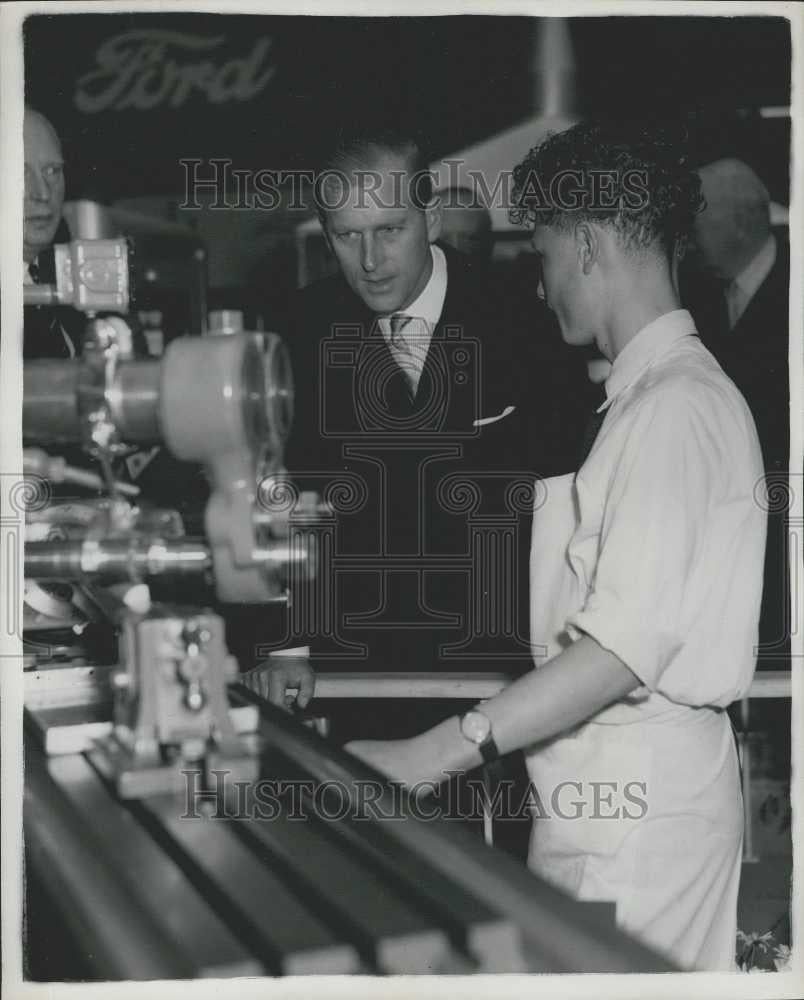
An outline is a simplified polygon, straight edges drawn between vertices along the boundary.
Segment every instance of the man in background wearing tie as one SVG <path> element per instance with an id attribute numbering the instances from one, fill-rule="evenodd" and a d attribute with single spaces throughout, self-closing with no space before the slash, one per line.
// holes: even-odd
<path id="1" fill-rule="evenodd" d="M 26 106 L 24 116 L 24 196 L 23 241 L 24 281 L 28 284 L 40 281 L 51 282 L 55 279 L 52 247 L 59 232 L 65 242 L 70 238 L 62 214 L 65 191 L 64 163 L 60 139 L 50 122 L 38 111 Z M 32 306 L 25 309 L 24 357 L 28 359 L 41 358 L 73 358 L 79 352 L 85 317 L 69 307 Z"/>
<path id="2" fill-rule="evenodd" d="M 787 241 L 772 234 L 768 190 L 749 165 L 737 159 L 722 159 L 706 165 L 699 171 L 706 205 L 695 222 L 692 262 L 697 263 L 721 282 L 723 300 L 701 326 L 704 340 L 745 396 L 756 422 L 767 470 L 781 472 L 787 468 L 789 439 L 788 324 L 789 248 Z"/>
<path id="3" fill-rule="evenodd" d="M 27 266 L 34 261 L 37 255 L 52 244 L 61 219 L 65 188 L 63 155 L 59 138 L 50 122 L 38 112 L 26 107 L 24 117 L 24 142 L 25 164 L 23 249 L 23 258 Z"/>
<path id="4" fill-rule="evenodd" d="M 788 370 L 789 242 L 771 230 L 768 190 L 754 171 L 741 160 L 726 158 L 709 163 L 699 170 L 706 207 L 696 218 L 689 264 L 695 269 L 681 289 L 705 342 L 746 399 L 756 423 L 769 490 L 787 476 L 789 457 L 789 381 Z M 760 634 L 759 669 L 784 669 L 789 666 L 789 590 L 787 574 L 787 510 L 773 510 L 769 513 Z"/>

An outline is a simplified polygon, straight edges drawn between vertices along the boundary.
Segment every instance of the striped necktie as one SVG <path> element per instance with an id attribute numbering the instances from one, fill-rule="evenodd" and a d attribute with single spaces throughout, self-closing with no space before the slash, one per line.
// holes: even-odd
<path id="1" fill-rule="evenodd" d="M 423 347 L 420 336 L 417 339 L 415 317 L 400 313 L 390 316 L 390 349 L 392 356 L 402 372 L 412 395 L 415 395 L 423 362 Z"/>

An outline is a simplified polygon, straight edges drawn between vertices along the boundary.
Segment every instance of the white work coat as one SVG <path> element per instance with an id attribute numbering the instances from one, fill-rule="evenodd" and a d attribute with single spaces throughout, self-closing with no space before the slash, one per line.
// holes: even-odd
<path id="1" fill-rule="evenodd" d="M 537 494 L 531 553 L 531 637 L 536 668 L 585 633 L 619 656 L 643 683 L 633 693 L 557 739 L 526 751 L 535 815 L 529 866 L 580 898 L 615 901 L 618 925 L 688 969 L 733 969 L 743 822 L 738 766 L 726 705 L 746 692 L 754 670 L 765 536 L 765 516 L 756 491 L 763 472 L 754 424 L 744 400 L 700 342 L 689 314 L 679 309 L 650 324 L 617 356 L 607 383 L 606 416 L 593 448 L 577 474 L 548 480 Z"/>

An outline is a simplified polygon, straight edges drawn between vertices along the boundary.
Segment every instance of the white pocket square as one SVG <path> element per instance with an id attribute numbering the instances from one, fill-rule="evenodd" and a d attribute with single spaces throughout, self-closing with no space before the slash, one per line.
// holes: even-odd
<path id="1" fill-rule="evenodd" d="M 473 422 L 473 426 L 479 427 L 494 423 L 505 418 L 513 412 L 517 407 L 510 405 L 505 407 L 503 411 L 498 414 L 493 416 L 475 419 Z"/>

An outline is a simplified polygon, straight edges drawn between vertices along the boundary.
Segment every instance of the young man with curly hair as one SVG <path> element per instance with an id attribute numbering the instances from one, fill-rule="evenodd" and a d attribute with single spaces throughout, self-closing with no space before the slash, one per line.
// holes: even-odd
<path id="1" fill-rule="evenodd" d="M 612 364 L 596 437 L 576 474 L 547 481 L 547 502 L 535 515 L 532 557 L 532 637 L 537 667 L 481 706 L 409 740 L 353 743 L 352 752 L 410 785 L 442 781 L 444 771 L 473 768 L 496 754 L 523 748 L 530 771 L 535 818 L 528 866 L 580 898 L 615 901 L 618 925 L 688 969 L 733 969 L 743 821 L 738 764 L 726 706 L 746 692 L 754 671 L 766 520 L 753 492 L 763 469 L 754 423 L 744 400 L 700 341 L 690 314 L 679 307 L 675 264 L 702 202 L 699 180 L 686 163 L 679 138 L 653 131 L 584 123 L 544 141 L 515 170 L 515 220 L 532 226 L 540 293 L 557 317 L 566 342 L 596 346 Z"/>

